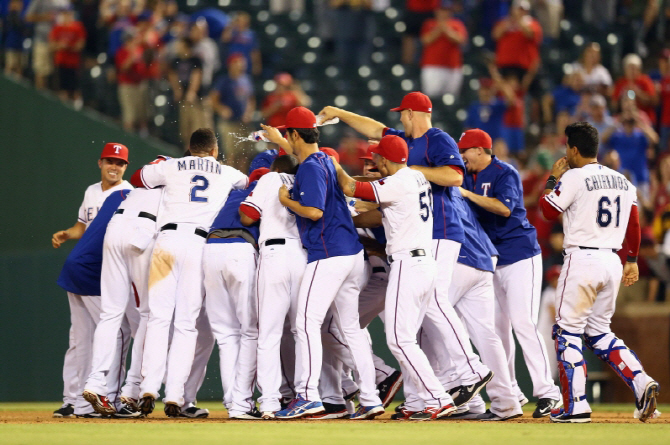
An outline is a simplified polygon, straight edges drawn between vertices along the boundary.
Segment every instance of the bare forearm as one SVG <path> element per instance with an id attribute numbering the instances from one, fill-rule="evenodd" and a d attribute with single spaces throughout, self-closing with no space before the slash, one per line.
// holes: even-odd
<path id="1" fill-rule="evenodd" d="M 376 139 L 381 139 L 383 135 L 383 131 L 386 127 L 385 125 L 371 118 L 363 116 L 344 110 L 338 110 L 337 115 L 341 120 L 358 132 L 369 138 Z"/>
<path id="2" fill-rule="evenodd" d="M 300 203 L 289 198 L 280 198 L 280 203 L 301 217 L 310 219 L 314 221 L 320 219 L 323 215 L 323 211 L 314 207 L 310 207 L 302 206 Z"/>
<path id="3" fill-rule="evenodd" d="M 463 180 L 463 176 L 457 171 L 450 166 L 429 167 L 414 165 L 409 168 L 422 172 L 428 181 L 441 186 L 453 186 L 458 187 L 462 185 Z"/>
<path id="4" fill-rule="evenodd" d="M 501 201 L 496 198 L 482 196 L 471 192 L 467 192 L 464 197 L 485 210 L 500 216 L 509 217 L 511 213 L 510 209 L 505 206 Z"/>

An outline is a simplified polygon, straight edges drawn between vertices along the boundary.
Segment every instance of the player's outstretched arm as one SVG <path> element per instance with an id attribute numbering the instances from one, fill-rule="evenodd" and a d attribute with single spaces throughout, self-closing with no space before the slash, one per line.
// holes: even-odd
<path id="1" fill-rule="evenodd" d="M 52 246 L 59 249 L 60 245 L 69 239 L 80 239 L 83 235 L 86 229 L 86 225 L 78 221 L 75 225 L 70 228 L 66 230 L 56 232 L 52 237 Z"/>
<path id="2" fill-rule="evenodd" d="M 270 142 L 274 143 L 281 147 L 288 154 L 293 154 L 293 150 L 287 140 L 282 136 L 280 132 L 277 128 L 261 124 L 261 128 L 266 131 L 266 136 Z"/>
<path id="3" fill-rule="evenodd" d="M 415 165 L 413 165 L 408 168 L 422 172 L 428 181 L 441 186 L 450 187 L 452 186 L 459 187 L 463 184 L 463 174 L 459 167 L 448 165 L 434 167 L 430 167 Z"/>
<path id="4" fill-rule="evenodd" d="M 323 121 L 327 121 L 336 117 L 354 129 L 368 138 L 377 139 L 381 139 L 383 136 L 383 132 L 386 127 L 384 124 L 368 117 L 362 116 L 336 107 L 328 106 L 319 111 L 319 115 L 323 116 Z"/>
<path id="5" fill-rule="evenodd" d="M 473 193 L 468 190 L 458 187 L 464 197 L 480 207 L 490 212 L 500 216 L 509 217 L 511 214 L 511 210 L 504 204 L 498 199 L 493 197 L 487 197 L 483 196 Z"/>

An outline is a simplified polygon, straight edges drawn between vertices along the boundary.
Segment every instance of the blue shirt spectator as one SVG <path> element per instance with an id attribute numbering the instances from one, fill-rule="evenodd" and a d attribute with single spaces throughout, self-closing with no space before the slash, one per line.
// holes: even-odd
<path id="1" fill-rule="evenodd" d="M 261 71 L 261 58 L 258 46 L 258 40 L 254 31 L 250 29 L 250 18 L 248 14 L 244 12 L 239 12 L 234 17 L 231 22 L 224 31 L 222 37 L 222 41 L 224 45 L 224 49 L 223 53 L 229 56 L 236 53 L 243 54 L 247 62 L 247 72 L 255 75 L 259 75 Z"/>
<path id="2" fill-rule="evenodd" d="M 632 182 L 637 185 L 645 184 L 649 182 L 649 170 L 648 170 L 646 153 L 649 143 L 646 136 L 642 130 L 635 127 L 633 122 L 627 120 L 623 122 L 623 127 L 618 128 L 612 133 L 607 142 L 610 148 L 616 151 L 619 155 L 621 162 L 621 169 L 624 174 L 628 173 Z"/>

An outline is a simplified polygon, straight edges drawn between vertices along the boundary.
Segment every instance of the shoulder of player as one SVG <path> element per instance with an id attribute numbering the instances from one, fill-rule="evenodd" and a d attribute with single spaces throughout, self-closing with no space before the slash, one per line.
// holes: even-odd
<path id="1" fill-rule="evenodd" d="M 448 133 L 441 129 L 436 127 L 432 127 L 425 133 L 425 137 L 429 138 L 432 142 L 433 140 L 438 141 L 444 141 L 448 143 L 456 145 L 455 141 Z"/>

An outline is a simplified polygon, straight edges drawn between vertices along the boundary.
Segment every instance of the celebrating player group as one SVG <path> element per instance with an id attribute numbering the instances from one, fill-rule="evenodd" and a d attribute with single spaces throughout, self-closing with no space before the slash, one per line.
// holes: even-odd
<path id="1" fill-rule="evenodd" d="M 382 416 L 402 386 L 405 398 L 390 419 L 413 421 L 444 419 L 502 421 L 522 416 L 527 399 L 516 382 L 514 331 L 529 371 L 537 404 L 532 416 L 560 423 L 590 423 L 592 411 L 586 399 L 586 365 L 582 351 L 584 344 L 618 373 L 636 397 L 635 415 L 643 422 L 657 415 L 658 383 L 645 372 L 638 358 L 609 328 L 620 284 L 631 285 L 638 279 L 637 257 L 640 237 L 635 187 L 619 173 L 597 163 L 598 133 L 590 124 L 580 122 L 567 126 L 566 156 L 555 163 L 539 204 L 546 219 L 563 218 L 565 258 L 556 293 L 555 351 L 547 351 L 537 328 L 543 266 L 535 228 L 527 221 L 519 172 L 494 156 L 490 135 L 479 129 L 466 130 L 457 141 L 431 124 L 431 101 L 423 93 L 407 94 L 397 108 L 403 131 L 333 106 L 320 111 L 322 120 L 337 119 L 375 142 L 367 150 L 363 177 L 350 177 L 339 164 L 336 151 L 320 147 L 316 115 L 302 106 L 289 111 L 284 129 L 263 126 L 267 138 L 279 148 L 262 152 L 252 161 L 249 176 L 217 161 L 219 149 L 214 131 L 200 128 L 191 135 L 188 153 L 179 159 L 162 156 L 133 173 L 129 183 L 122 179 L 128 163 L 128 148 L 115 142 L 105 145 L 99 163 L 103 180 L 88 187 L 75 226 L 53 234 L 54 248 L 69 239 L 80 239 L 69 256 L 57 283 L 67 291 L 71 314 L 70 343 L 63 368 L 64 404 L 53 416 L 134 418 L 151 415 L 164 384 L 163 400 L 167 417 L 208 417 L 208 410 L 197 407 L 196 398 L 215 342 L 219 347 L 223 402 L 231 420 L 336 419 L 364 420 Z M 397 371 L 374 354 L 367 326 L 378 316 L 384 323 L 387 344 L 400 366 Z M 554 384 L 547 354 L 557 354 L 561 388 Z M 625 241 L 629 252 L 623 267 L 616 253 Z M 127 374 L 125 360 L 131 336 L 134 340 Z M 479 393 L 484 387 L 490 400 L 489 410 Z"/>

